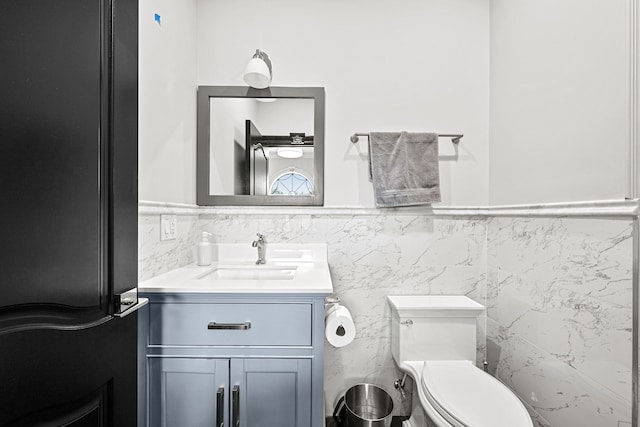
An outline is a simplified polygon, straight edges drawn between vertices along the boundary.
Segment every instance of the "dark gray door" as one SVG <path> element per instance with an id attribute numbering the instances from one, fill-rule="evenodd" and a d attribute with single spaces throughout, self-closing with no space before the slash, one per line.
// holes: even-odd
<path id="1" fill-rule="evenodd" d="M 0 105 L 0 217 L 4 232 L 0 241 L 0 396 L 0 426 L 70 425 L 75 426 L 136 426 L 136 314 L 120 319 L 114 317 L 116 295 L 137 285 L 137 0 L 2 0 L 0 16 L 0 88 L 3 96 Z"/>

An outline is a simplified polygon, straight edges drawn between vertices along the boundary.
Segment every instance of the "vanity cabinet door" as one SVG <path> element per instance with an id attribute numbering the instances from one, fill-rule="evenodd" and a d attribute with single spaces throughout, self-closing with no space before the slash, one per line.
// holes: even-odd
<path id="1" fill-rule="evenodd" d="M 311 359 L 231 359 L 231 387 L 237 386 L 237 395 L 232 397 L 231 409 L 232 415 L 232 420 L 236 420 L 237 413 L 234 408 L 239 408 L 240 427 L 263 427 L 267 426 L 290 427 L 309 427 L 311 423 Z M 234 405 L 235 399 L 239 399 L 238 404 Z"/>
<path id="2" fill-rule="evenodd" d="M 149 362 L 150 372 L 150 409 L 149 426 L 160 427 L 208 427 L 224 425 L 230 425 L 228 415 L 229 393 L 229 359 L 169 358 L 151 358 Z"/>

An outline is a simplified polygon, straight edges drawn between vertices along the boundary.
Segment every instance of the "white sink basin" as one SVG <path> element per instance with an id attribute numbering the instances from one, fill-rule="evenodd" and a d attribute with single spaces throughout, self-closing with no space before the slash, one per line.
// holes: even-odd
<path id="1" fill-rule="evenodd" d="M 197 279 L 218 280 L 293 280 L 297 271 L 297 267 L 293 266 L 276 266 L 257 265 L 253 266 L 248 266 L 218 267 L 211 270 L 197 277 Z"/>

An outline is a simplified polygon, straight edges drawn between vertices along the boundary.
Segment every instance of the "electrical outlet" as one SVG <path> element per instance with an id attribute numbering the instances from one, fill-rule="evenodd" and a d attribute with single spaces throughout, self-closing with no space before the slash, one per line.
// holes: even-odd
<path id="1" fill-rule="evenodd" d="M 177 238 L 177 215 L 161 215 L 160 240 L 172 240 Z"/>

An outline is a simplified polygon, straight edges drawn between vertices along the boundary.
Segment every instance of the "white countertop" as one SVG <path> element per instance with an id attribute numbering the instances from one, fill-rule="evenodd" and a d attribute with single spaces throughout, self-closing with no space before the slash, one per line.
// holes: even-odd
<path id="1" fill-rule="evenodd" d="M 251 250 L 250 245 L 228 244 L 220 244 L 216 246 L 216 261 L 208 266 L 188 265 L 139 283 L 138 290 L 144 293 L 156 292 L 161 293 L 265 293 L 269 294 L 280 293 L 329 294 L 334 293 L 326 256 L 326 244 L 299 245 L 295 244 L 275 244 L 267 246 L 266 264 L 259 266 L 255 264 L 255 249 Z M 279 267 L 296 267 L 295 277 L 288 279 L 263 280 L 244 279 L 223 279 L 199 278 L 218 268 L 231 269 L 269 269 Z"/>

